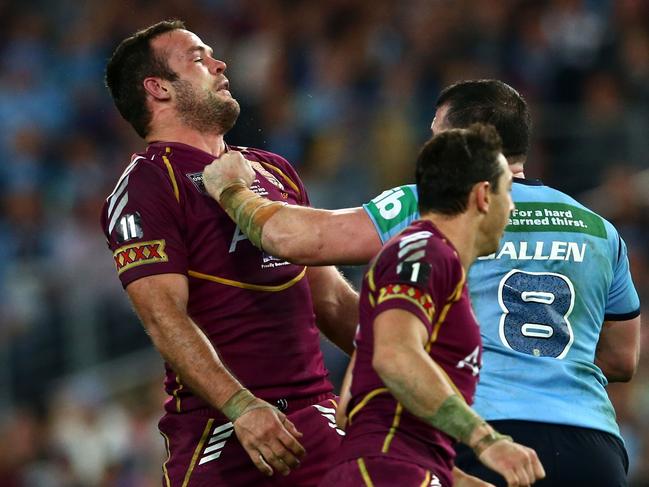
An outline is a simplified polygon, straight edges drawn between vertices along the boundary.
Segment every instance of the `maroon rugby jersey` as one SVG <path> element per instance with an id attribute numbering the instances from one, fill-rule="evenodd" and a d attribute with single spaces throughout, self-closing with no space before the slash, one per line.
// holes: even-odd
<path id="1" fill-rule="evenodd" d="M 157 142 L 148 146 L 146 152 L 134 155 L 105 204 L 102 213 L 102 223 L 123 287 L 142 277 L 164 273 L 176 273 L 188 276 L 189 286 L 188 313 L 217 349 L 223 361 L 239 380 L 257 395 L 269 401 L 298 399 L 326 393 L 332 389 L 324 366 L 305 267 L 278 260 L 254 247 L 216 202 L 204 190 L 201 171 L 214 159 L 213 155 L 184 144 Z M 228 147 L 240 151 L 255 167 L 256 177 L 252 190 L 270 199 L 308 206 L 306 192 L 294 169 L 280 156 L 259 149 Z M 207 407 L 206 403 L 185 387 L 182 381 L 167 364 L 166 390 L 170 397 L 165 406 L 168 412 L 181 412 Z"/>
<path id="2" fill-rule="evenodd" d="M 376 316 L 389 309 L 403 309 L 417 316 L 425 326 L 429 335 L 428 351 L 433 360 L 443 368 L 457 390 L 468 403 L 472 403 L 481 361 L 481 341 L 478 324 L 472 310 L 461 263 L 455 250 L 431 222 L 420 219 L 389 241 L 371 264 L 363 283 L 360 300 L 360 324 L 356 339 L 357 355 L 351 388 L 352 396 L 347 412 L 349 420 L 347 431 L 337 462 L 363 457 L 386 456 L 414 463 L 430 470 L 442 480 L 442 485 L 451 485 L 451 472 L 454 458 L 453 439 L 406 411 L 389 392 L 372 366 L 373 340 L 373 323 Z"/>

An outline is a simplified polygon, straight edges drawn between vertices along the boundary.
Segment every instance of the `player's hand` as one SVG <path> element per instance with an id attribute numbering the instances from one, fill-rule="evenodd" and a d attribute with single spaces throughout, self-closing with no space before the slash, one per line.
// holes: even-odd
<path id="1" fill-rule="evenodd" d="M 494 443 L 483 450 L 479 457 L 480 461 L 486 466 L 502 475 L 506 480 L 509 487 L 528 486 L 545 477 L 545 472 L 534 450 L 514 442 L 508 439 L 504 439 Z"/>
<path id="2" fill-rule="evenodd" d="M 276 471 L 284 475 L 288 475 L 292 469 L 297 468 L 306 452 L 298 440 L 302 435 L 285 415 L 269 405 L 266 407 L 260 407 L 251 409 L 233 422 L 235 432 L 240 442 L 257 468 L 264 474 L 270 476 Z"/>
<path id="3" fill-rule="evenodd" d="M 225 153 L 219 158 L 212 161 L 212 163 L 205 167 L 203 173 L 203 181 L 205 188 L 210 195 L 218 201 L 223 190 L 234 183 L 240 182 L 248 188 L 252 184 L 255 178 L 255 174 L 249 162 L 243 156 L 240 152 L 234 151 L 230 151 Z"/>
<path id="4" fill-rule="evenodd" d="M 470 475 L 461 470 L 457 467 L 454 467 L 452 472 L 453 476 L 453 487 L 496 487 L 492 484 L 478 478 Z"/>

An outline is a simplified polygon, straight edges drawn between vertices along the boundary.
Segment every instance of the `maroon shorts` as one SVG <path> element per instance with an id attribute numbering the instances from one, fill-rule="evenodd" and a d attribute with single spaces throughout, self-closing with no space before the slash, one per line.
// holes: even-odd
<path id="1" fill-rule="evenodd" d="M 318 487 L 366 487 L 370 486 L 377 487 L 450 487 L 451 484 L 442 484 L 437 476 L 432 472 L 418 465 L 387 457 L 371 457 L 367 458 L 360 458 L 338 464 L 327 473 L 320 483 Z"/>
<path id="2" fill-rule="evenodd" d="M 238 441 L 231 423 L 219 422 L 205 414 L 196 413 L 166 414 L 159 423 L 159 428 L 167 443 L 168 459 L 163 466 L 163 487 L 170 487 L 316 487 L 332 464 L 333 456 L 339 446 L 344 434 L 335 428 L 335 396 L 329 394 L 327 399 L 322 398 L 314 404 L 286 414 L 303 436 L 300 441 L 307 451 L 300 467 L 287 476 L 276 473 L 271 477 L 267 477 L 258 471 Z"/>

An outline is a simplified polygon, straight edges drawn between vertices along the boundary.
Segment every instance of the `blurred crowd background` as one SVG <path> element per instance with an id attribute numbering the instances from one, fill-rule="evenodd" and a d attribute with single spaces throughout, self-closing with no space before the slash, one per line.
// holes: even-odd
<path id="1" fill-rule="evenodd" d="M 132 154 L 144 145 L 120 118 L 103 85 L 103 65 L 119 40 L 140 28 L 166 18 L 182 18 L 228 65 L 231 90 L 242 106 L 241 118 L 226 139 L 231 144 L 262 147 L 283 155 L 299 169 L 316 207 L 355 207 L 393 185 L 411 182 L 416 149 L 427 139 L 436 96 L 441 88 L 459 79 L 496 77 L 509 82 L 526 96 L 534 115 L 535 133 L 527 173 L 573 195 L 617 224 L 629 247 L 634 279 L 644 303 L 649 300 L 649 2 L 642 0 L 447 1 L 437 0 L 140 0 L 136 1 L 0 0 L 0 187 L 0 484 L 7 487 L 158 486 L 165 452 L 156 424 L 162 410 L 162 363 L 133 314 L 118 281 L 98 222 L 100 207 Z M 633 382 L 609 387 L 631 458 L 631 486 L 649 486 L 649 354 L 644 354 Z M 335 380 L 345 361 L 327 345 L 327 355 Z M 348 267 L 345 271 L 356 282 L 361 270 Z M 643 350 L 649 350 L 649 331 L 643 330 Z"/>

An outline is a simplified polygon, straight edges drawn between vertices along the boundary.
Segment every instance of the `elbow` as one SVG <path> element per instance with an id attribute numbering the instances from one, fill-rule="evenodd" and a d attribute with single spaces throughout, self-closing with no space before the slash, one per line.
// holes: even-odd
<path id="1" fill-rule="evenodd" d="M 600 360 L 598 364 L 609 382 L 629 382 L 634 376 L 637 370 L 639 358 L 637 354 L 630 354 L 619 358 L 613 362 L 604 363 Z"/>
<path id="2" fill-rule="evenodd" d="M 629 382 L 634 376 L 637 370 L 638 364 L 638 357 L 630 357 L 623 361 L 620 365 L 616 375 L 616 382 Z"/>
<path id="3" fill-rule="evenodd" d="M 400 362 L 398 354 L 391 350 L 383 348 L 379 349 L 375 349 L 372 358 L 372 365 L 373 369 L 379 376 L 384 383 L 389 383 L 393 377 L 398 377 L 400 374 Z"/>

